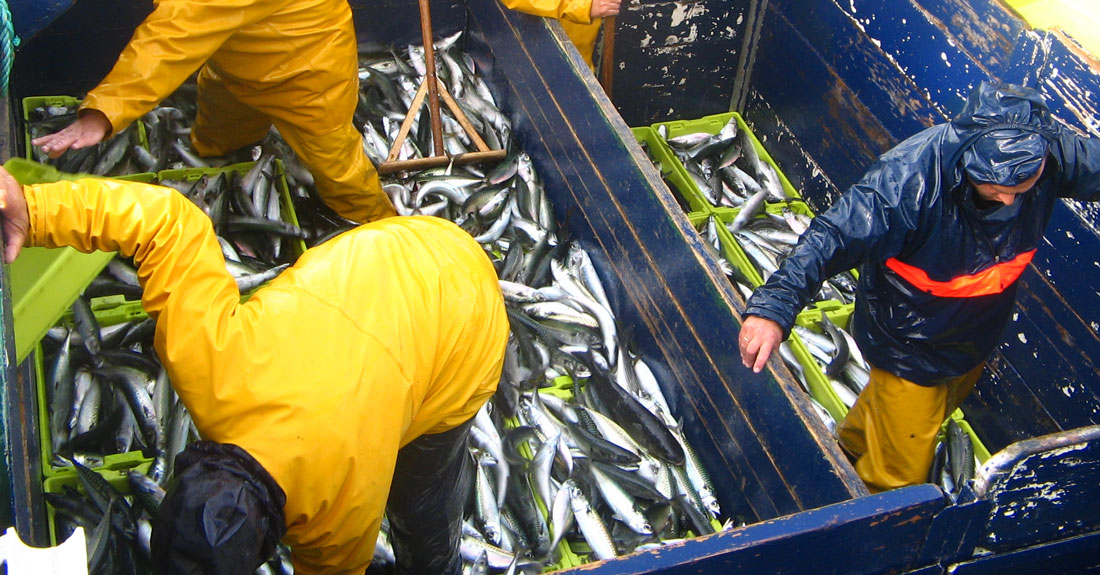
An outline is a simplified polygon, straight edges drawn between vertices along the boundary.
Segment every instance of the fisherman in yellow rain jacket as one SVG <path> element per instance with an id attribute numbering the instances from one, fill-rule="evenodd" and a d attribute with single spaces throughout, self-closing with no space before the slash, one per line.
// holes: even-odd
<path id="1" fill-rule="evenodd" d="M 501 0 L 504 5 L 511 9 L 538 16 L 554 18 L 560 21 L 564 30 L 591 70 L 595 71 L 593 59 L 595 44 L 600 31 L 601 19 L 605 17 L 616 16 L 619 12 L 621 0 Z"/>
<path id="2" fill-rule="evenodd" d="M 290 545 L 296 574 L 362 574 L 370 564 L 383 513 L 388 516 L 399 573 L 460 573 L 459 539 L 465 493 L 466 438 L 472 418 L 494 392 L 500 377 L 509 327 L 497 275 L 485 252 L 466 232 L 445 219 L 420 216 L 390 218 L 360 226 L 307 251 L 297 262 L 242 304 L 234 278 L 228 273 L 209 219 L 181 193 L 151 184 L 94 179 L 22 186 L 0 168 L 0 212 L 3 216 L 4 261 L 13 262 L 23 245 L 114 251 L 134 258 L 144 293 L 141 305 L 156 321 L 155 348 L 204 441 L 191 444 L 176 460 L 176 473 L 152 526 L 153 563 L 157 573 L 247 574 L 269 557 L 279 539 Z"/>
<path id="3" fill-rule="evenodd" d="M 221 156 L 261 141 L 273 125 L 314 176 L 316 188 L 326 204 L 343 217 L 361 223 L 395 215 L 395 211 L 381 187 L 376 170 L 363 151 L 362 136 L 352 123 L 358 100 L 358 56 L 351 10 L 346 0 L 220 0 L 202 3 L 192 0 L 157 0 L 153 11 L 137 28 L 109 75 L 84 98 L 76 121 L 61 131 L 35 139 L 33 143 L 54 158 L 69 150 L 95 145 L 149 112 L 198 70 L 198 110 L 191 136 L 191 143 L 200 156 Z"/>

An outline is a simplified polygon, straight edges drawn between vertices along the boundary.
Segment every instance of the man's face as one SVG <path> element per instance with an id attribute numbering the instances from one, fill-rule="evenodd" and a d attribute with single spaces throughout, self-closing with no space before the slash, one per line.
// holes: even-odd
<path id="1" fill-rule="evenodd" d="M 1013 204 L 1017 196 L 1029 192 L 1040 178 L 1045 167 L 1045 157 L 1039 168 L 1033 176 L 1027 180 L 1015 186 L 1006 186 L 988 183 L 984 183 L 972 182 L 978 196 L 986 201 L 1000 203 L 1004 205 L 1009 206 Z"/>

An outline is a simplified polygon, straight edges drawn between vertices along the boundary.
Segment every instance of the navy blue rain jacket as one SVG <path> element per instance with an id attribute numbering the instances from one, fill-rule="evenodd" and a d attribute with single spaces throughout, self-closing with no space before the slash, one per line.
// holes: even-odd
<path id="1" fill-rule="evenodd" d="M 1084 138 L 1053 122 L 1039 92 L 1029 88 L 984 83 L 972 93 L 963 111 L 953 121 L 923 130 L 882 155 L 859 182 L 852 186 L 831 208 L 815 219 L 781 267 L 751 296 L 746 313 L 774 320 L 788 333 L 797 315 L 826 278 L 858 266 L 861 275 L 850 329 L 868 363 L 921 385 L 935 385 L 965 373 L 985 360 L 997 344 L 1014 305 L 1017 273 L 992 293 L 946 297 L 927 293 L 897 273 L 898 263 L 936 283 L 985 274 L 1030 261 L 1059 198 L 1100 200 L 1100 140 Z M 1013 205 L 981 209 L 974 203 L 974 189 L 965 176 L 963 153 L 980 136 L 996 130 L 1040 132 L 1048 143 L 1046 166 L 1034 189 L 1017 197 Z"/>

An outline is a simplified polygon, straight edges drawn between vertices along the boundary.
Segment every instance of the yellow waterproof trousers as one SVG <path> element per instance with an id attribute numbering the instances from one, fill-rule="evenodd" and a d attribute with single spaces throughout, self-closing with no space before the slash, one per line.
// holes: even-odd
<path id="1" fill-rule="evenodd" d="M 837 429 L 837 438 L 842 448 L 856 458 L 855 467 L 858 474 L 873 493 L 926 482 L 933 462 L 937 436 L 944 421 L 970 392 L 982 371 L 983 364 L 943 385 L 922 386 L 872 366 L 870 381 Z"/>
<path id="2" fill-rule="evenodd" d="M 368 222 L 396 214 L 383 191 L 375 171 L 362 150 L 362 137 L 351 123 L 358 102 L 357 45 L 350 7 L 346 0 L 156 0 L 152 13 L 137 27 L 108 76 L 87 94 L 80 107 L 104 112 L 116 134 L 168 97 L 193 74 L 199 72 L 199 116 L 193 129 L 193 143 L 200 155 L 220 155 L 260 141 L 272 122 L 314 175 L 319 194 L 338 214 L 353 221 Z"/>
<path id="3" fill-rule="evenodd" d="M 220 156 L 260 141 L 274 124 L 280 134 L 315 178 L 315 185 L 324 203 L 342 217 L 358 222 L 368 222 L 396 215 L 394 207 L 382 190 L 377 171 L 364 152 L 362 134 L 349 122 L 320 124 L 303 122 L 296 109 L 280 105 L 268 107 L 263 100 L 244 103 L 227 88 L 222 80 L 208 67 L 204 67 L 198 76 L 199 94 L 198 111 L 191 135 L 192 145 L 200 156 Z M 358 96 L 354 93 L 347 98 L 357 101 Z"/>

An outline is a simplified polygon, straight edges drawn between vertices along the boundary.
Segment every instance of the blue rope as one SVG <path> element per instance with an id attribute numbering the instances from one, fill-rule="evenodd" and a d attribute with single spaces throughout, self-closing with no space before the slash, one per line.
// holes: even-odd
<path id="1" fill-rule="evenodd" d="M 18 44 L 18 39 L 15 35 L 12 23 L 11 15 L 6 0 L 0 0 L 0 97 L 7 95 L 9 80 L 13 62 L 15 48 Z"/>

